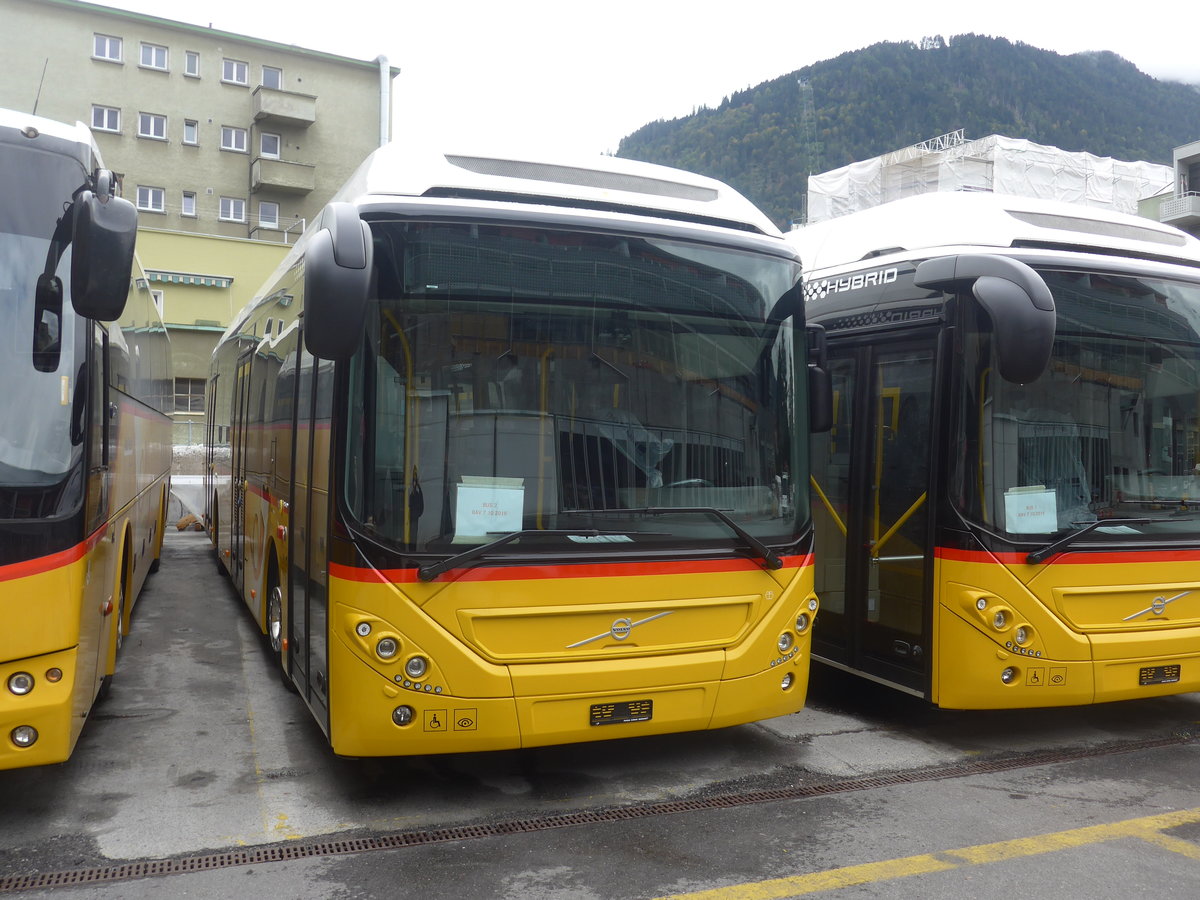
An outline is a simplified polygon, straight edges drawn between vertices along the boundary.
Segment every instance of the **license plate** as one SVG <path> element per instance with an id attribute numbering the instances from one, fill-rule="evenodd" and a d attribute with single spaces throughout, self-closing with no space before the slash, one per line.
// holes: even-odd
<path id="1" fill-rule="evenodd" d="M 1139 684 L 1143 686 L 1151 685 L 1176 683 L 1180 681 L 1181 675 L 1181 665 L 1176 664 L 1162 666 L 1146 667 L 1139 670 Z"/>
<path id="2" fill-rule="evenodd" d="M 644 722 L 652 719 L 653 711 L 653 700 L 640 700 L 595 704 L 590 707 L 590 722 L 591 726 Z"/>

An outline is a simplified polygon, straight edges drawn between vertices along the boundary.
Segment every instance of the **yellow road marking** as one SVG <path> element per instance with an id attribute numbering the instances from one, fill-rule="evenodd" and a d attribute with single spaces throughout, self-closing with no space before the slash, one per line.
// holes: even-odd
<path id="1" fill-rule="evenodd" d="M 1125 838 L 1139 839 L 1163 849 L 1200 860 L 1200 845 L 1162 834 L 1163 830 L 1200 821 L 1200 807 L 1175 812 L 1029 837 L 846 867 L 784 878 L 674 895 L 659 900 L 775 900 L 840 888 L 1032 856 Z"/>

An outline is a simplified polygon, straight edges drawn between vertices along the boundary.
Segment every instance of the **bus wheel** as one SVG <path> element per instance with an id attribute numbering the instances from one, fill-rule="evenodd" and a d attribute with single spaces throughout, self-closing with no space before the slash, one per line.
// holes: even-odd
<path id="1" fill-rule="evenodd" d="M 160 510 L 156 525 L 156 532 L 154 541 L 155 551 L 155 555 L 149 568 L 149 573 L 153 574 L 159 571 L 164 538 L 165 534 L 167 510 L 167 497 L 164 489 L 164 491 L 160 505 Z"/>
<path id="2" fill-rule="evenodd" d="M 282 589 L 277 585 L 272 587 L 268 595 L 267 614 L 267 634 L 272 652 L 277 658 L 281 658 L 282 644 Z"/>
<path id="3" fill-rule="evenodd" d="M 215 495 L 212 504 L 211 527 L 211 535 L 213 543 L 214 559 L 218 572 L 222 575 L 227 575 L 228 571 L 222 559 L 219 544 L 219 529 L 218 510 Z"/>
<path id="4" fill-rule="evenodd" d="M 117 655 L 119 656 L 123 645 L 123 634 L 122 625 L 125 613 L 126 603 L 126 572 L 123 570 L 121 575 L 115 625 L 116 630 L 115 641 Z"/>

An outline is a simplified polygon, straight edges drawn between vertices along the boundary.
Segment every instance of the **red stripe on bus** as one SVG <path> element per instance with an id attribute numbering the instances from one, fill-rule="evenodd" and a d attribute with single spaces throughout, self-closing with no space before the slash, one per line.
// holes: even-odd
<path id="1" fill-rule="evenodd" d="M 59 569 L 79 561 L 98 544 L 104 535 L 105 529 L 100 528 L 86 540 L 68 549 L 44 556 L 0 567 L 0 582 L 30 577 Z"/>
<path id="2" fill-rule="evenodd" d="M 438 577 L 435 581 L 472 581 L 476 582 L 576 578 L 604 578 L 659 575 L 703 574 L 744 571 L 760 568 L 752 559 L 739 560 L 718 560 L 685 562 L 605 563 L 592 564 L 495 567 L 479 566 L 467 570 L 455 569 Z M 329 574 L 344 581 L 388 583 L 417 583 L 419 579 L 416 568 L 379 570 L 330 562 Z M 784 568 L 803 568 L 813 565 L 812 555 L 783 557 Z"/>
<path id="3" fill-rule="evenodd" d="M 1084 551 L 1072 548 L 1064 551 L 1048 559 L 1042 564 L 1101 565 L 1140 563 L 1190 562 L 1200 562 L 1200 550 L 1154 550 Z M 1018 565 L 1027 564 L 1027 553 L 1004 552 L 1000 553 L 940 547 L 935 549 L 935 558 L 961 562 Z"/>

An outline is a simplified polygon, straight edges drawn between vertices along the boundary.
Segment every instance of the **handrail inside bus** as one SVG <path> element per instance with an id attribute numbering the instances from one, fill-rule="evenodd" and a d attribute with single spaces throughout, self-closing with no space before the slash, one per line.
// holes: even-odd
<path id="1" fill-rule="evenodd" d="M 848 534 L 846 525 L 836 511 L 831 502 L 815 478 L 816 477 L 810 475 L 810 483 L 844 537 Z"/>
<path id="2" fill-rule="evenodd" d="M 875 543 L 871 548 L 871 554 L 873 558 L 878 558 L 879 550 L 889 539 L 893 537 L 914 513 L 923 505 L 927 498 L 927 492 L 923 492 L 917 499 Z"/>

